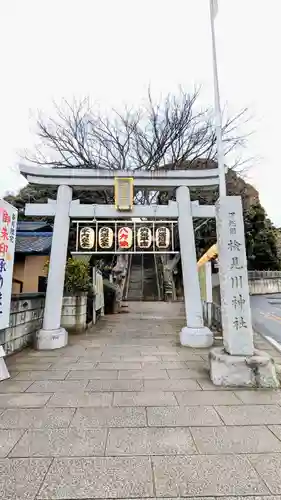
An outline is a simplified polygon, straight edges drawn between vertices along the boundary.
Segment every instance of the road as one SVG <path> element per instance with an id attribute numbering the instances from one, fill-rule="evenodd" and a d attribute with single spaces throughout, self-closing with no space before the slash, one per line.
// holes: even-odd
<path id="1" fill-rule="evenodd" d="M 250 297 L 251 302 L 252 318 L 253 326 L 254 330 L 263 335 L 269 336 L 275 340 L 281 345 L 281 294 L 277 294 L 273 295 L 258 295 Z"/>

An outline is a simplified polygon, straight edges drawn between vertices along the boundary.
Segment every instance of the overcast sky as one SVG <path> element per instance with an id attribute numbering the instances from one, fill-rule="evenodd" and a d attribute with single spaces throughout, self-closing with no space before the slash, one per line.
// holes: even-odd
<path id="1" fill-rule="evenodd" d="M 52 113 L 52 102 L 66 98 L 90 96 L 92 101 L 106 107 L 117 106 L 127 102 L 138 104 L 146 94 L 147 87 L 150 83 L 155 94 L 175 91 L 180 83 L 186 90 L 192 90 L 194 84 L 202 85 L 201 101 L 203 105 L 213 105 L 213 93 L 208 0 L 0 0 L 0 62 L 1 66 L 0 113 L 1 172 L 0 193 L 18 188 L 22 182 L 15 168 L 18 162 L 18 151 L 32 146 L 34 142 L 34 120 L 37 110 Z M 216 22 L 219 72 L 222 104 L 233 113 L 247 106 L 252 114 L 251 127 L 255 134 L 249 140 L 247 156 L 255 158 L 247 177 L 259 189 L 261 201 L 275 224 L 281 225 L 281 179 L 279 146 L 281 142 L 280 103 L 281 78 L 279 49 L 281 45 L 281 0 L 219 0 L 219 15 Z"/>

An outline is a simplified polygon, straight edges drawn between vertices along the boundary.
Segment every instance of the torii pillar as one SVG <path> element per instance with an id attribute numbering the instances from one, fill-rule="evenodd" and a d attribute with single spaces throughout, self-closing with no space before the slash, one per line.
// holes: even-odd
<path id="1" fill-rule="evenodd" d="M 189 188 L 185 186 L 182 186 L 177 189 L 176 198 L 178 205 L 178 222 L 182 268 L 184 291 L 184 295 L 187 325 L 183 327 L 180 333 L 180 339 L 181 345 L 185 346 L 198 348 L 209 347 L 213 344 L 213 334 L 209 328 L 203 325 L 203 315 L 198 274 L 195 243 L 194 231 L 192 219 L 191 204 Z"/>
<path id="2" fill-rule="evenodd" d="M 61 325 L 61 314 L 64 288 L 65 272 L 69 234 L 70 220 L 69 214 L 72 197 L 72 188 L 66 185 L 61 185 L 58 187 L 54 225 L 51 252 L 47 286 L 44 315 L 43 324 L 43 328 L 38 331 L 36 337 L 36 348 L 40 350 L 45 350 L 54 349 L 66 346 L 68 342 L 68 333 Z"/>

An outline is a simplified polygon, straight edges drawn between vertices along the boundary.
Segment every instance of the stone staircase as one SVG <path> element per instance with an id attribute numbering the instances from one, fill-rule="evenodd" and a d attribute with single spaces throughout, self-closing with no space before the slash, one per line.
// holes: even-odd
<path id="1" fill-rule="evenodd" d="M 128 287 L 128 291 L 126 299 L 130 301 L 155 301 L 162 300 L 161 294 L 158 293 L 158 279 L 157 272 L 153 255 L 150 254 L 132 255 L 132 256 L 128 279 L 129 279 Z"/>
<path id="2" fill-rule="evenodd" d="M 135 301 L 139 301 L 143 299 L 143 276 L 142 259 L 142 255 L 133 255 L 132 258 L 131 265 L 128 271 L 129 273 L 128 279 L 129 279 L 128 291 L 127 300 Z"/>

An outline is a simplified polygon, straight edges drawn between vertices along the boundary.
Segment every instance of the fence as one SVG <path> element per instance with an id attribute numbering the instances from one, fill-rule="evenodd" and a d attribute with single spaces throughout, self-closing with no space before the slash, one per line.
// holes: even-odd
<path id="1" fill-rule="evenodd" d="M 95 267 L 93 269 L 93 284 L 94 288 L 93 309 L 93 324 L 95 324 L 99 315 L 102 316 L 104 315 L 104 292 L 103 277 L 101 272 Z"/>
<path id="2" fill-rule="evenodd" d="M 202 304 L 204 324 L 209 327 L 217 331 L 221 331 L 221 322 L 220 307 L 213 302 L 213 296 L 212 273 L 211 262 L 207 262 L 198 268 L 198 274 L 200 290 Z"/>
<path id="3" fill-rule="evenodd" d="M 281 279 L 281 271 L 264 271 L 255 270 L 251 271 L 248 271 L 248 278 L 249 280 L 264 279 L 275 279 L 273 278 Z"/>
<path id="4" fill-rule="evenodd" d="M 213 303 L 207 302 L 203 300 L 202 302 L 203 314 L 204 324 L 210 328 L 214 329 L 217 332 L 222 332 L 221 315 L 221 309 L 220 305 Z"/>

